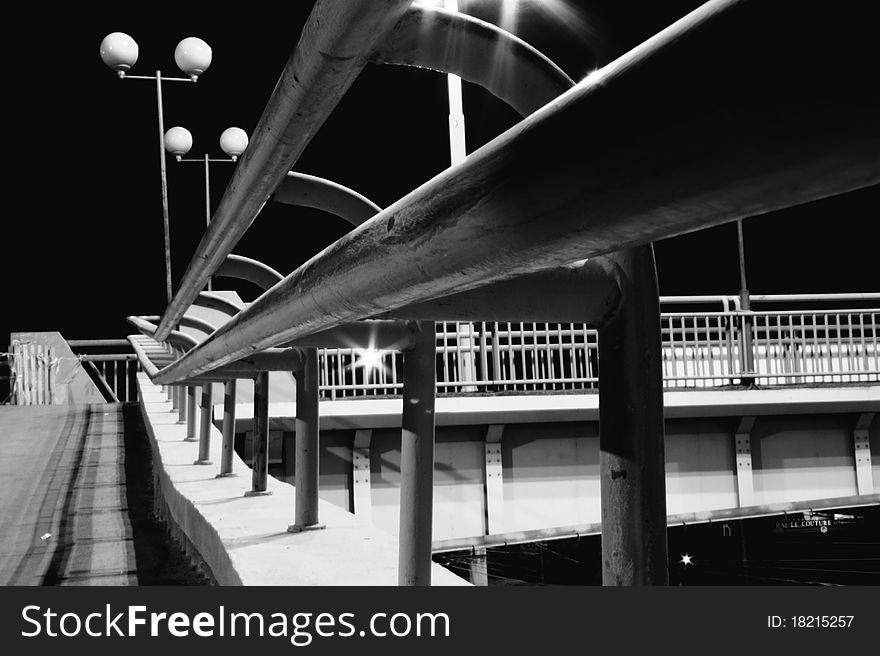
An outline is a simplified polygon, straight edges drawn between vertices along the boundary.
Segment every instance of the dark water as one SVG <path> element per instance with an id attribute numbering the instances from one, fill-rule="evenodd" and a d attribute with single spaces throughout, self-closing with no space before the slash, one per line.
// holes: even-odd
<path id="1" fill-rule="evenodd" d="M 668 530 L 669 585 L 697 586 L 706 585 L 880 585 L 880 507 L 869 507 L 761 518 L 673 527 Z M 488 585 L 601 585 L 601 545 L 598 535 L 487 550 Z M 474 555 L 465 552 L 437 555 L 434 559 L 466 578 Z M 690 565 L 681 561 L 690 556 Z"/>
<path id="2" fill-rule="evenodd" d="M 154 515 L 153 494 L 152 459 L 149 440 L 138 404 L 126 404 L 123 409 L 125 433 L 125 470 L 128 505 L 137 565 L 137 585 L 209 585 L 209 580 L 199 573 L 182 550 L 181 546 L 172 539 L 165 525 Z"/>

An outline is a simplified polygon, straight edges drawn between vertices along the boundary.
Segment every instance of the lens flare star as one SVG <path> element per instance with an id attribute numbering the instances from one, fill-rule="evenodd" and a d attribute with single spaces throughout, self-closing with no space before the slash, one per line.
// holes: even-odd
<path id="1" fill-rule="evenodd" d="M 683 554 L 681 557 L 680 563 L 686 566 L 689 565 L 693 565 L 692 559 L 694 558 L 691 555 L 687 554 Z"/>

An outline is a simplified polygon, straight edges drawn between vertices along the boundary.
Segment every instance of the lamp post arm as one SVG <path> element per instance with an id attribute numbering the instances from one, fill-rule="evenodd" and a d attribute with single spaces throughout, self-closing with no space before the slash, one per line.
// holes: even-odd
<path id="1" fill-rule="evenodd" d="M 120 79 L 129 80 L 127 79 L 136 80 L 149 80 L 154 81 L 158 78 L 155 76 L 127 75 L 123 70 L 118 73 Z M 197 81 L 190 78 L 165 77 L 161 78 L 162 82 L 185 82 L 194 83 Z"/>

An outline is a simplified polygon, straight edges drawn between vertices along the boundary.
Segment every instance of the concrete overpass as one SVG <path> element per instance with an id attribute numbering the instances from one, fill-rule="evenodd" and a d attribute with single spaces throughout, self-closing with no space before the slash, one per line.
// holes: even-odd
<path id="1" fill-rule="evenodd" d="M 169 386 L 167 404 L 184 422 L 183 439 L 196 440 L 196 386 L 204 388 L 196 461 L 201 468 L 212 460 L 210 385 L 222 381 L 231 400 L 239 378 L 255 379 L 252 498 L 269 492 L 269 371 L 296 372 L 295 513 L 289 529 L 306 544 L 328 540 L 319 499 L 321 379 L 337 399 L 359 389 L 402 393 L 398 581 L 406 585 L 431 583 L 437 388 L 468 393 L 541 392 L 596 387 L 600 360 L 598 469 L 605 583 L 617 585 L 664 584 L 667 566 L 663 376 L 704 386 L 758 383 L 766 378 L 799 384 L 847 382 L 876 374 L 876 315 L 853 322 L 794 313 L 768 322 L 745 304 L 731 317 L 717 313 L 661 321 L 651 242 L 880 183 L 880 137 L 877 86 L 861 83 L 873 73 L 863 45 L 832 29 L 822 97 L 814 92 L 815 74 L 791 58 L 804 34 L 827 26 L 827 12 L 750 1 L 712 0 L 577 85 L 527 44 L 490 25 L 405 0 L 383 2 L 319 0 L 177 291 L 161 318 L 131 317 L 141 335 L 130 339 L 150 383 Z M 525 116 L 521 123 L 374 216 L 347 217 L 355 230 L 288 274 L 262 276 L 265 294 L 198 338 L 184 331 L 187 316 L 266 202 L 289 180 L 291 167 L 367 62 L 425 66 L 481 84 Z M 736 494 L 740 507 L 764 491 L 740 445 L 736 458 Z M 493 436 L 491 494 L 486 494 L 487 515 L 497 524 L 498 489 L 505 492 L 504 451 Z M 221 475 L 234 473 L 235 403 L 225 403 Z M 877 390 L 867 386 L 852 438 L 864 453 Z M 502 80 L 488 74 L 484 63 L 497 47 L 507 54 L 518 74 Z M 735 433 L 743 438 L 766 423 L 744 400 Z M 399 351 L 377 375 L 356 375 L 375 351 Z M 870 489 L 863 459 L 855 457 L 856 493 Z M 818 403 L 845 408 L 853 399 L 828 397 Z M 492 436 L 509 434 L 508 423 L 490 422 Z M 182 510 L 173 517 L 184 525 L 200 514 Z M 746 27 L 752 38 L 747 52 L 737 47 Z M 164 500 L 172 508 L 178 483 L 173 480 Z M 589 331 L 566 321 L 598 327 L 591 347 Z M 712 61 L 716 75 L 702 76 L 704 61 Z M 603 126 L 583 141 L 583 125 Z M 142 400 L 154 398 L 141 377 Z M 648 115 L 638 109 L 648 101 L 656 108 Z M 724 449 L 709 450 L 716 465 Z M 173 389 L 190 388 L 185 399 Z M 589 455 L 573 461 L 594 464 Z"/>

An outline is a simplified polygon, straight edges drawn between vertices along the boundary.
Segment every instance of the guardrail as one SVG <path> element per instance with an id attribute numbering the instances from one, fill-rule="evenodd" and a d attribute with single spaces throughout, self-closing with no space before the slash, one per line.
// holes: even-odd
<path id="1" fill-rule="evenodd" d="M 135 354 L 86 354 L 81 356 L 82 364 L 108 402 L 138 402 L 136 375 L 140 370 L 140 364 Z"/>
<path id="2" fill-rule="evenodd" d="M 664 383 L 667 388 L 698 388 L 737 385 L 833 384 L 880 381 L 880 309 L 857 309 L 682 312 L 664 312 L 661 316 Z M 599 379 L 598 332 L 584 324 L 494 323 L 440 322 L 437 335 L 437 386 L 440 393 L 480 392 L 487 393 L 561 391 L 597 388 Z M 402 357 L 400 353 L 349 348 L 319 350 L 322 398 L 341 398 L 399 394 L 402 389 Z"/>
<path id="3" fill-rule="evenodd" d="M 738 297 L 706 296 L 698 297 L 663 297 L 666 305 L 716 304 L 721 310 L 661 313 L 663 371 L 665 388 L 706 388 L 739 385 L 838 384 L 880 381 L 880 308 L 849 308 L 741 311 Z M 582 323 L 552 324 L 512 322 L 439 322 L 437 332 L 437 393 L 522 393 L 561 392 L 599 388 L 598 331 Z M 321 398 L 334 399 L 396 395 L 402 393 L 402 353 L 348 348 L 318 350 Z M 141 369 L 133 353 L 100 354 L 78 353 L 78 358 L 109 402 L 137 402 L 136 373 Z M 15 404 L 51 403 L 51 355 L 34 348 L 9 353 Z M 805 296 L 784 295 L 752 297 L 760 302 L 819 304 L 880 301 L 880 294 L 838 294 Z M 129 347 L 127 340 L 69 340 L 69 345 L 77 351 L 111 347 Z"/>
<path id="4" fill-rule="evenodd" d="M 61 360 L 72 359 L 68 356 L 58 355 L 55 348 L 36 343 L 24 342 L 14 342 L 6 355 L 9 371 L 9 394 L 5 402 L 15 405 L 49 405 L 65 402 L 58 395 L 59 382 L 57 378 L 58 366 Z M 89 376 L 107 402 L 138 402 L 136 375 L 141 369 L 136 355 L 132 353 L 84 353 L 76 351 L 111 348 L 131 350 L 130 344 L 125 339 L 69 340 L 68 344 L 74 351 L 74 358 Z"/>

